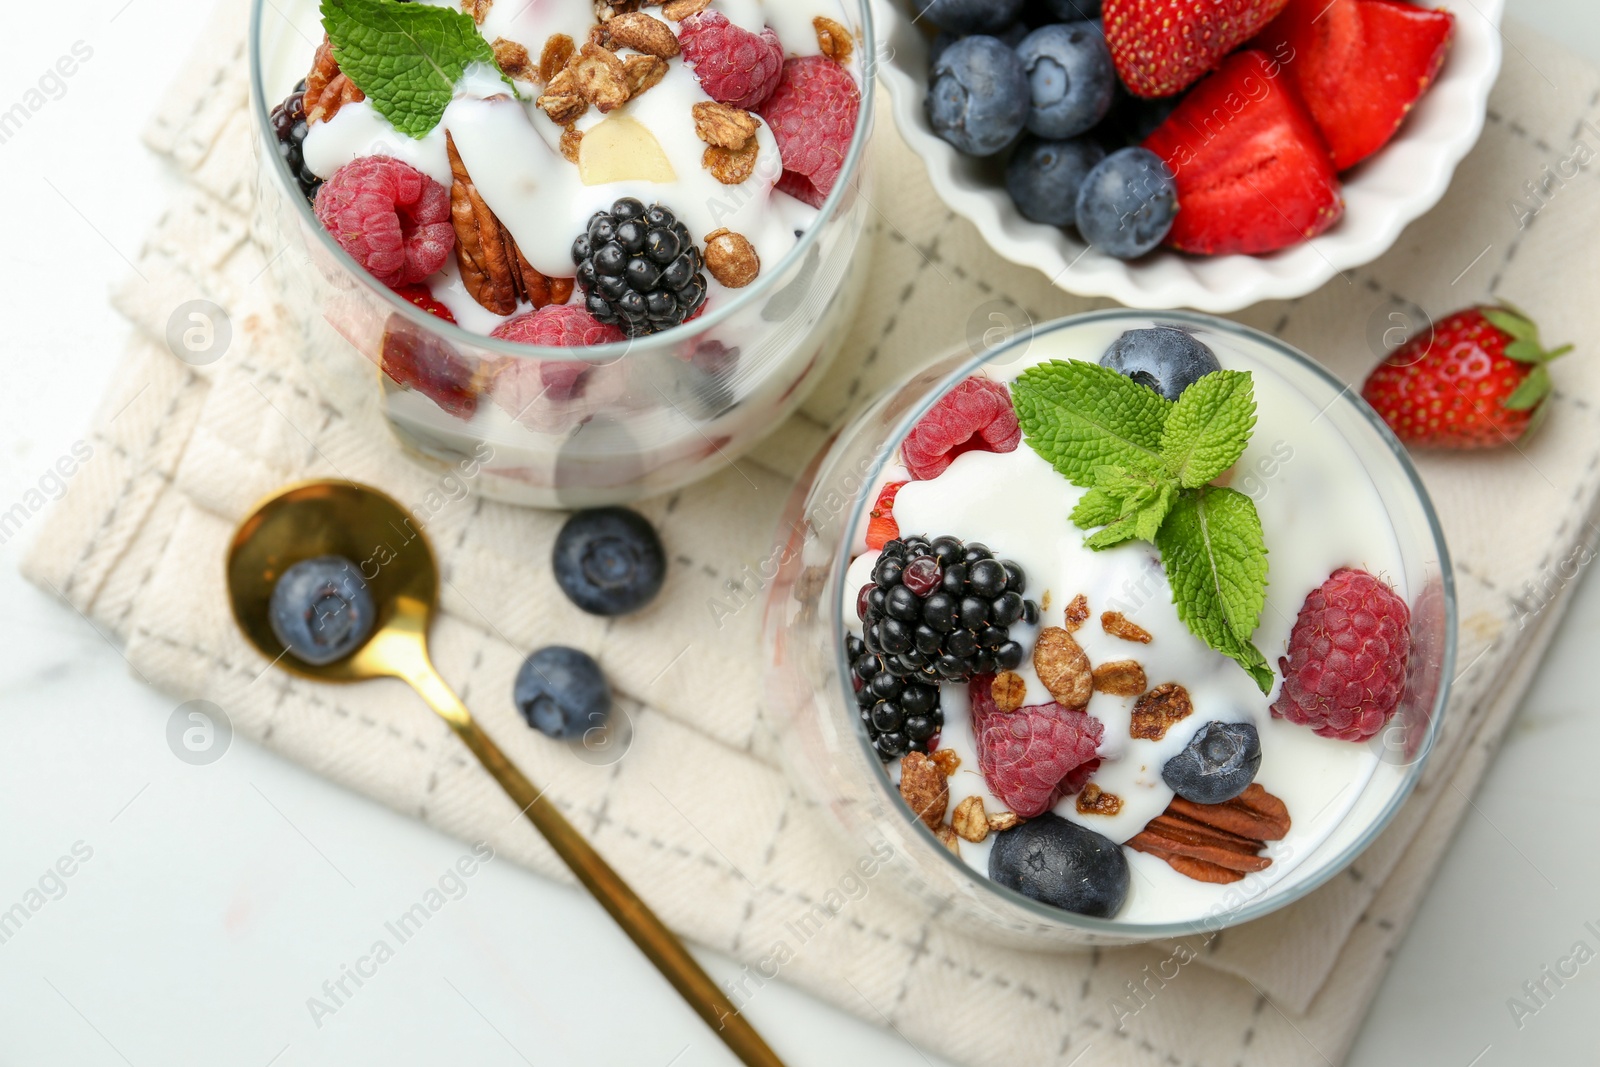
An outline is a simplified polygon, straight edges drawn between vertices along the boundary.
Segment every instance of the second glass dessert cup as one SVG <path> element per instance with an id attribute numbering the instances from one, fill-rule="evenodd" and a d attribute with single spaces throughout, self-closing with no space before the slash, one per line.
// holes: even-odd
<path id="1" fill-rule="evenodd" d="M 532 346 L 485 336 L 436 318 L 374 280 L 345 253 L 317 221 L 274 147 L 267 112 L 303 76 L 320 29 L 316 0 L 254 0 L 250 17 L 251 101 L 259 161 L 254 229 L 264 248 L 277 250 L 268 267 L 287 315 L 285 325 L 318 390 L 343 412 L 385 429 L 413 460 L 441 469 L 470 470 L 473 490 L 518 505 L 569 508 L 623 502 L 669 490 L 714 473 L 783 421 L 825 372 L 853 317 L 869 257 L 863 240 L 868 204 L 862 193 L 874 98 L 870 60 L 860 65 L 857 129 L 833 190 L 788 255 L 696 318 L 674 329 L 624 342 L 579 348 Z M 842 0 L 855 25 L 857 54 L 869 60 L 876 49 L 871 15 L 866 0 Z"/>
<path id="2" fill-rule="evenodd" d="M 1382 831 L 1417 783 L 1444 709 L 1455 642 L 1454 592 L 1448 554 L 1434 511 L 1404 451 L 1371 410 L 1310 358 L 1272 337 L 1222 319 L 1184 312 L 1147 313 L 1118 309 L 1058 320 L 975 357 L 965 347 L 892 388 L 847 425 L 802 480 L 779 527 L 785 543 L 766 607 L 767 719 L 794 782 L 828 811 L 851 846 L 892 850 L 911 889 L 980 923 L 995 937 L 1027 943 L 1102 944 L 1130 943 L 1221 929 L 1264 915 L 1298 899 L 1342 870 Z M 1350 449 L 1353 475 L 1366 478 L 1393 532 L 1398 572 L 1387 576 L 1405 595 L 1410 614 L 1410 658 L 1403 701 L 1385 729 L 1366 742 L 1374 769 L 1343 798 L 1344 814 L 1315 844 L 1264 873 L 1215 890 L 1203 910 L 1178 920 L 1095 918 L 1051 907 L 1000 886 L 944 846 L 904 802 L 858 715 L 845 643 L 854 596 L 846 577 L 878 490 L 908 431 L 951 388 L 975 373 L 999 379 L 1046 356 L 1094 361 L 1121 332 L 1165 324 L 1188 331 L 1219 354 L 1225 366 L 1244 366 L 1273 377 L 1272 390 L 1318 421 L 1325 420 Z M 1239 467 L 1233 486 L 1254 496 L 1253 479 L 1275 477 Z M 998 535 L 983 538 L 1000 556 L 1007 552 Z M 932 536 L 948 531 L 916 529 L 903 533 Z M 1274 665 L 1282 648 L 1262 648 Z M 1062 514 L 1063 536 L 1070 535 L 1070 521 Z"/>

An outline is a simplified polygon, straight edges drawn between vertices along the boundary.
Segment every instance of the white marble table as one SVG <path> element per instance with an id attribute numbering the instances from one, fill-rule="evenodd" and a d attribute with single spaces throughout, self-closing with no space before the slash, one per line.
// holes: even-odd
<path id="1" fill-rule="evenodd" d="M 0 1065 L 308 1064 L 394 1063 L 720 1065 L 733 1063 L 588 900 L 502 863 L 491 863 L 416 937 L 315 1025 L 307 1005 L 442 873 L 465 848 L 241 741 L 209 767 L 175 759 L 165 737 L 174 702 L 137 682 L 114 649 L 76 614 L 23 583 L 14 569 L 38 519 L 0 545 L 0 913 L 38 888 L 50 898 L 20 930 L 0 937 Z M 106 288 L 125 271 L 173 180 L 139 146 L 136 133 L 198 26 L 196 0 L 88 0 L 82 5 L 10 4 L 0 42 L 0 113 L 21 102 L 28 119 L 0 127 L 0 299 L 9 340 L 0 387 L 0 513 L 26 498 L 78 436 L 120 349 L 124 326 L 104 303 Z M 1600 630 L 1600 585 L 1588 581 L 1388 978 L 1349 1062 L 1358 1066 L 1600 1063 L 1600 960 L 1558 985 L 1540 972 L 1559 970 L 1579 940 L 1600 951 L 1600 856 L 1593 848 L 1600 780 L 1591 767 L 1600 732 L 1589 669 Z M 748 1008 L 793 1067 L 841 1063 L 904 1067 L 935 1062 L 899 1038 L 773 983 Z M 1600 62 L 1600 18 L 1590 0 L 1514 0 L 1511 8 Z M 38 82 L 80 40 L 94 51 L 69 79 Z M 1508 997 L 1539 1010 L 1513 1021 Z M 1522 983 L 1543 981 L 1548 994 L 1531 1001 Z M 733 974 L 725 960 L 706 959 L 716 974 Z"/>

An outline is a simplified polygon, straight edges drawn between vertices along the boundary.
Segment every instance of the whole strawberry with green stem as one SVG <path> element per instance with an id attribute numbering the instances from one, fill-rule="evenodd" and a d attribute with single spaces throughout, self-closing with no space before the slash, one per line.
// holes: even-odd
<path id="1" fill-rule="evenodd" d="M 1521 440 L 1536 423 L 1553 383 L 1546 364 L 1571 350 L 1571 344 L 1547 351 L 1532 320 L 1520 310 L 1508 305 L 1465 309 L 1446 317 L 1393 352 L 1366 379 L 1361 394 L 1405 444 L 1416 448 L 1475 449 L 1496 447 Z"/>

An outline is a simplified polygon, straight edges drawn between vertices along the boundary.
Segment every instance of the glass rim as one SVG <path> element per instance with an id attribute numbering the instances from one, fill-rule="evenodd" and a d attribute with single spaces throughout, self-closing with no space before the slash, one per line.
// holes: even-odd
<path id="1" fill-rule="evenodd" d="M 856 0 L 862 19 L 860 98 L 856 129 L 835 183 L 819 209 L 817 217 L 782 259 L 723 305 L 695 319 L 658 333 L 599 345 L 568 347 L 525 344 L 476 333 L 424 311 L 372 277 L 321 225 L 275 147 L 271 134 L 261 51 L 263 17 L 269 7 L 290 26 L 294 25 L 272 0 L 251 0 L 248 40 L 252 120 L 260 153 L 269 160 L 280 191 L 293 204 L 298 223 L 314 231 L 316 240 L 365 288 L 376 294 L 413 325 L 456 345 L 468 345 L 501 357 L 606 364 L 625 359 L 640 345 L 673 345 L 719 324 L 772 289 L 789 268 L 816 246 L 825 224 L 836 216 L 848 188 L 858 186 L 859 169 L 870 136 L 876 88 L 877 38 L 870 0 Z"/>
<path id="2" fill-rule="evenodd" d="M 1212 329 L 1260 344 L 1309 372 L 1337 393 L 1332 404 L 1344 402 L 1379 434 L 1421 508 L 1438 559 L 1445 624 L 1440 684 L 1427 718 L 1428 726 L 1416 759 L 1405 767 L 1403 781 L 1378 817 L 1321 868 L 1278 893 L 1270 886 L 1238 907 L 1224 910 L 1220 926 L 1209 922 L 1212 911 L 1194 919 L 1157 923 L 1095 918 L 1033 900 L 988 878 L 928 836 L 924 843 L 980 892 L 993 893 L 1046 926 L 1064 926 L 1103 936 L 1105 942 L 1145 942 L 1228 928 L 1259 918 L 1299 900 L 1340 873 L 1386 829 L 1416 787 L 1434 747 L 1453 682 L 1457 637 L 1457 608 L 1453 566 L 1438 515 L 1417 470 L 1399 440 L 1371 407 L 1349 395 L 1352 388 L 1308 355 L 1271 334 L 1219 316 L 1186 310 L 1150 310 L 1119 307 L 1072 314 L 1020 332 L 1005 342 L 976 355 L 939 380 L 924 400 L 902 413 L 888 439 L 896 440 L 958 381 L 983 368 L 1005 352 L 1043 335 L 1095 322 L 1123 320 L 1180 322 Z M 839 708 L 849 708 L 854 694 L 845 689 L 850 669 L 844 646 L 844 588 L 854 537 L 872 495 L 867 491 L 890 461 L 896 449 L 883 450 L 863 477 L 863 492 L 853 506 L 833 564 L 834 575 L 829 586 L 833 606 L 835 665 L 841 685 Z M 927 829 L 896 794 L 886 773 L 875 776 L 911 834 L 921 840 Z M 851 732 L 871 767 L 882 763 L 858 724 L 851 722 Z M 945 358 L 961 352 L 957 346 Z"/>

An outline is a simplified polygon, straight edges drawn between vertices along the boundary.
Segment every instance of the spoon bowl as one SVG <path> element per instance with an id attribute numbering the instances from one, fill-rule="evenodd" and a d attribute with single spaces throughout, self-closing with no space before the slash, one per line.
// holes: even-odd
<path id="1" fill-rule="evenodd" d="M 551 803 L 538 803 L 543 795 L 485 733 L 430 661 L 426 637 L 437 604 L 439 572 L 429 541 L 402 505 L 375 489 L 349 481 L 325 480 L 293 484 L 261 502 L 236 530 L 227 554 L 226 571 L 231 609 L 242 632 L 261 654 L 292 674 L 319 681 L 348 683 L 383 677 L 403 678 L 450 727 L 583 884 L 688 1003 L 747 1067 L 783 1067 L 780 1060 L 678 939 Z M 315 665 L 300 659 L 279 640 L 268 620 L 273 589 L 286 570 L 304 559 L 327 555 L 341 556 L 355 563 L 374 600 L 374 630 L 361 647 L 331 664 Z"/>

